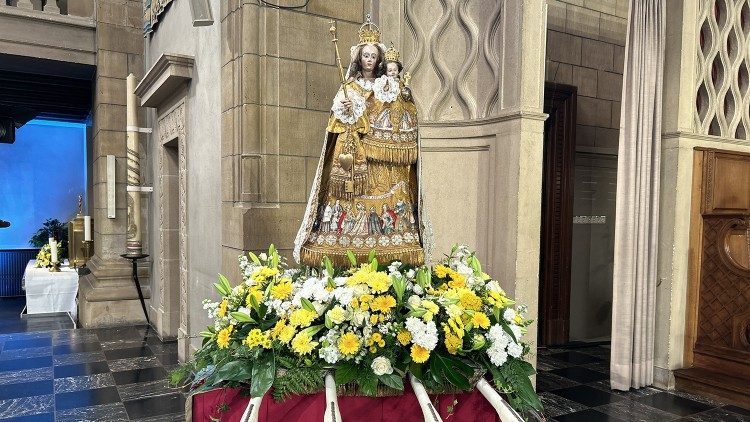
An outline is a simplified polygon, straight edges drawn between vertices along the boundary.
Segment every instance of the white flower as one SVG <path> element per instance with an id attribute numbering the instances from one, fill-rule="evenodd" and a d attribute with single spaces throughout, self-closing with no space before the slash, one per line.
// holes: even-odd
<path id="1" fill-rule="evenodd" d="M 520 340 L 522 336 L 522 328 L 516 325 L 510 325 L 510 328 L 516 340 L 520 342 Z"/>
<path id="2" fill-rule="evenodd" d="M 326 313 L 326 314 L 332 323 L 337 325 L 342 323 L 345 320 L 346 314 L 345 310 L 340 306 L 337 305 Z"/>
<path id="3" fill-rule="evenodd" d="M 513 342 L 508 345 L 507 349 L 507 353 L 511 356 L 515 358 L 519 358 L 521 355 L 523 351 L 523 347 L 520 345 L 516 343 Z"/>
<path id="4" fill-rule="evenodd" d="M 335 341 L 330 346 L 319 349 L 319 354 L 320 358 L 324 360 L 330 364 L 334 364 L 338 362 L 341 357 L 340 353 L 335 345 Z"/>
<path id="5" fill-rule="evenodd" d="M 415 294 L 420 295 L 424 294 L 424 289 L 420 286 L 417 284 L 416 283 L 413 287 L 413 290 Z"/>
<path id="6" fill-rule="evenodd" d="M 405 323 L 405 326 L 412 336 L 412 342 L 419 345 L 428 350 L 432 350 L 437 346 L 438 336 L 437 329 L 434 321 L 424 322 L 415 317 L 408 317 Z"/>
<path id="7" fill-rule="evenodd" d="M 393 373 L 393 369 L 390 360 L 385 357 L 381 356 L 374 359 L 371 365 L 371 367 L 376 376 L 380 376 L 385 374 L 389 374 Z"/>
<path id="8" fill-rule="evenodd" d="M 410 279 L 414 279 L 416 273 L 414 269 L 409 269 L 406 274 L 407 278 Z"/>
<path id="9" fill-rule="evenodd" d="M 502 295 L 506 295 L 504 291 L 500 286 L 497 280 L 491 280 L 486 283 L 486 287 L 491 291 L 492 291 L 496 292 Z"/>
<path id="10" fill-rule="evenodd" d="M 259 253 L 258 257 L 260 261 L 267 261 L 268 259 L 268 257 L 266 253 L 265 252 L 260 254 Z"/>
<path id="11" fill-rule="evenodd" d="M 504 348 L 497 347 L 494 344 L 488 348 L 487 353 L 490 358 L 491 362 L 498 367 L 502 366 L 507 360 L 508 354 L 502 349 Z"/>
<path id="12" fill-rule="evenodd" d="M 416 295 L 412 295 L 408 298 L 407 302 L 409 306 L 413 309 L 414 309 L 418 308 L 421 304 L 421 298 Z"/>
<path id="13" fill-rule="evenodd" d="M 505 310 L 503 314 L 503 318 L 507 321 L 512 323 L 514 320 L 516 316 L 516 312 L 513 308 L 509 308 Z"/>
<path id="14" fill-rule="evenodd" d="M 388 267 L 388 271 L 391 273 L 397 273 L 399 268 L 402 264 L 400 261 L 393 261 Z"/>
<path id="15" fill-rule="evenodd" d="M 496 324 L 489 328 L 488 337 L 493 346 L 496 346 L 503 349 L 511 342 L 511 338 L 503 329 L 500 325 Z"/>
<path id="16" fill-rule="evenodd" d="M 345 306 L 347 306 L 351 303 L 354 293 L 353 289 L 349 287 L 338 287 L 333 290 L 332 294 L 338 302 Z"/>
<path id="17" fill-rule="evenodd" d="M 356 310 L 352 311 L 351 319 L 351 323 L 355 326 L 361 326 L 367 321 L 369 321 L 369 312 L 360 310 Z"/>

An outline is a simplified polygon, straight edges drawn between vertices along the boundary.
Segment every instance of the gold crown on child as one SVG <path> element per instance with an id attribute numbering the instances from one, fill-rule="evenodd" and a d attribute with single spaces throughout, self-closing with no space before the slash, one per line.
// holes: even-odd
<path id="1" fill-rule="evenodd" d="M 359 30 L 359 44 L 380 44 L 380 36 L 381 34 L 378 26 L 372 22 L 369 12 L 366 16 L 365 21 Z"/>
<path id="2" fill-rule="evenodd" d="M 395 49 L 393 42 L 391 42 L 391 45 L 389 49 L 385 51 L 384 57 L 386 62 L 387 61 L 391 61 L 398 62 L 400 58 L 400 54 L 398 50 Z"/>

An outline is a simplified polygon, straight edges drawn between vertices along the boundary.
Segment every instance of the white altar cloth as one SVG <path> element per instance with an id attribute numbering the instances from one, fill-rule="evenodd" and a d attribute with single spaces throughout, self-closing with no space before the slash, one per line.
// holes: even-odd
<path id="1" fill-rule="evenodd" d="M 24 287 L 26 295 L 26 308 L 28 314 L 36 314 L 62 312 L 68 313 L 74 323 L 77 317 L 77 298 L 79 277 L 77 271 L 61 264 L 60 272 L 50 272 L 47 268 L 35 268 L 35 260 L 31 260 L 27 265 L 24 276 Z"/>

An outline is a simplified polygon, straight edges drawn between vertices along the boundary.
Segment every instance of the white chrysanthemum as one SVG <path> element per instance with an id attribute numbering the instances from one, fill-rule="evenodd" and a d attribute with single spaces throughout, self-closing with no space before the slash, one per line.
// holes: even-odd
<path id="1" fill-rule="evenodd" d="M 348 278 L 346 277 L 335 277 L 334 280 L 334 284 L 338 287 L 343 286 L 345 285 Z"/>
<path id="2" fill-rule="evenodd" d="M 425 322 L 415 317 L 408 317 L 405 324 L 406 328 L 410 333 L 412 337 L 412 342 L 428 350 L 432 350 L 437 346 L 438 336 L 437 329 L 434 321 Z"/>
<path id="3" fill-rule="evenodd" d="M 494 344 L 488 348 L 487 353 L 490 358 L 491 362 L 498 367 L 502 366 L 507 360 L 508 356 L 504 349 L 496 346 Z"/>
<path id="4" fill-rule="evenodd" d="M 510 328 L 516 340 L 520 342 L 522 335 L 522 328 L 516 325 L 510 325 Z"/>
<path id="5" fill-rule="evenodd" d="M 387 357 L 379 356 L 372 361 L 371 367 L 376 376 L 380 376 L 385 374 L 389 374 L 393 373 L 393 369 L 390 361 Z"/>
<path id="6" fill-rule="evenodd" d="M 345 306 L 349 305 L 353 299 L 354 293 L 353 289 L 349 287 L 336 287 L 332 292 L 333 295 L 339 303 Z"/>
<path id="7" fill-rule="evenodd" d="M 510 337 L 503 329 L 500 325 L 496 324 L 489 328 L 488 337 L 493 346 L 496 345 L 500 348 L 504 349 L 511 341 Z"/>
<path id="8" fill-rule="evenodd" d="M 514 320 L 516 316 L 516 312 L 513 308 L 509 308 L 505 310 L 503 314 L 503 318 L 507 321 L 512 323 Z"/>
<path id="9" fill-rule="evenodd" d="M 507 347 L 507 354 L 515 358 L 519 358 L 521 355 L 523 351 L 523 347 L 515 342 L 511 342 Z"/>

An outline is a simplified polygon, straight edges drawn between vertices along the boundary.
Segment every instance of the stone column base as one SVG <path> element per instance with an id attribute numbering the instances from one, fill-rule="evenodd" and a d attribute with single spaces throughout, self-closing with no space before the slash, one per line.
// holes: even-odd
<path id="1" fill-rule="evenodd" d="M 121 260 L 104 261 L 96 256 L 87 265 L 92 272 L 79 280 L 79 311 L 78 316 L 80 325 L 84 328 L 90 328 L 147 324 L 132 276 L 132 265 L 129 261 Z M 150 300 L 151 295 L 149 275 L 150 262 L 143 262 L 138 268 L 138 276 L 146 305 L 147 311 L 150 307 Z"/>

